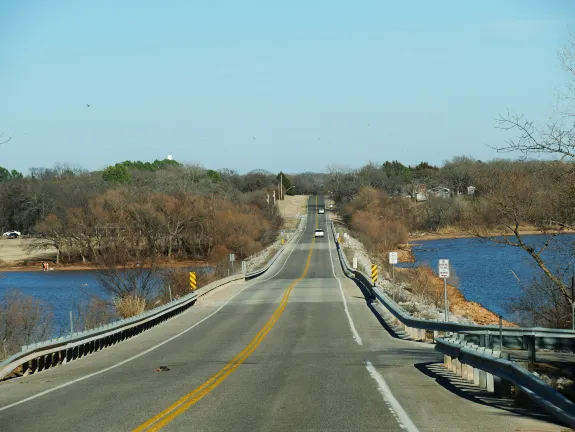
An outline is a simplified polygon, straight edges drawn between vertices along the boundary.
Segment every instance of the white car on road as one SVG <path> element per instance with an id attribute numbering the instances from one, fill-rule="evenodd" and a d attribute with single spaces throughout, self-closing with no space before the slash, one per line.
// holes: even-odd
<path id="1" fill-rule="evenodd" d="M 318 214 L 323 214 L 325 213 L 325 209 L 323 208 L 319 208 L 318 210 Z"/>
<path id="2" fill-rule="evenodd" d="M 323 239 L 324 235 L 324 231 L 321 229 L 316 229 L 314 232 L 314 237 L 322 237 Z"/>

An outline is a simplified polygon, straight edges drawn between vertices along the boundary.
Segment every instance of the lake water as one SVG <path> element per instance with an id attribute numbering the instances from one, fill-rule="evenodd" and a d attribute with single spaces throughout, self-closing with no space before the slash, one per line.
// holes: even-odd
<path id="1" fill-rule="evenodd" d="M 470 239 L 455 239 L 420 241 L 414 241 L 418 245 L 413 248 L 416 264 L 428 263 L 437 274 L 438 259 L 450 259 L 450 265 L 459 279 L 459 288 L 468 300 L 476 301 L 496 313 L 506 315 L 506 304 L 522 294 L 522 288 L 532 282 L 535 277 L 543 273 L 536 265 L 531 257 L 523 249 L 495 244 L 491 242 L 475 238 Z M 575 242 L 575 234 L 564 234 L 556 238 L 549 249 L 543 252 L 542 257 L 556 268 L 573 268 L 573 259 L 572 246 Z M 524 236 L 525 242 L 533 246 L 541 246 L 544 241 L 543 236 L 538 235 Z"/>
<path id="2" fill-rule="evenodd" d="M 39 271 L 35 272 L 6 272 L 0 273 L 0 297 L 15 290 L 25 295 L 33 296 L 49 306 L 53 313 L 53 324 L 54 330 L 53 335 L 57 336 L 63 331 L 70 330 L 69 315 L 70 310 L 75 311 L 77 304 L 94 295 L 100 297 L 109 298 L 103 290 L 93 271 L 54 271 L 44 272 Z"/>
<path id="3" fill-rule="evenodd" d="M 417 264 L 427 263 L 437 272 L 438 259 L 447 257 L 459 280 L 459 288 L 467 299 L 478 302 L 492 311 L 506 315 L 506 303 L 522 294 L 522 286 L 531 282 L 541 271 L 535 267 L 532 258 L 522 249 L 498 245 L 478 239 L 449 239 L 444 240 L 416 241 L 417 245 L 413 249 Z M 108 297 L 100 285 L 94 271 L 57 271 L 45 272 L 0 272 L 0 297 L 14 289 L 39 299 L 49 306 L 53 312 L 53 335 L 56 336 L 69 331 L 69 312 L 76 309 L 77 304 L 93 296 Z M 568 234 L 558 237 L 555 241 L 562 248 L 552 247 L 542 255 L 556 266 L 569 266 L 573 260 L 572 254 L 564 253 L 575 241 L 575 235 Z M 527 242 L 535 246 L 541 244 L 543 240 L 541 236 L 524 236 Z"/>
<path id="4" fill-rule="evenodd" d="M 38 299 L 50 308 L 53 314 L 52 327 L 52 338 L 68 333 L 70 329 L 70 320 L 69 316 L 71 309 L 75 314 L 79 303 L 86 302 L 92 295 L 107 299 L 111 298 L 103 289 L 98 280 L 94 271 L 86 271 L 74 270 L 72 271 L 54 271 L 44 272 L 40 271 L 28 272 L 0 272 L 0 297 L 16 290 L 21 293 Z M 205 268 L 199 269 L 190 268 L 189 271 L 210 271 Z"/>

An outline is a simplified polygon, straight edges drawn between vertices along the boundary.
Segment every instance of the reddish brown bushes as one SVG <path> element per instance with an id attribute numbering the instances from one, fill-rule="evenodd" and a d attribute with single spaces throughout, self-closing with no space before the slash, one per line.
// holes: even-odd
<path id="1" fill-rule="evenodd" d="M 398 244 L 406 243 L 408 240 L 408 231 L 398 218 L 395 212 L 401 207 L 401 202 L 396 203 L 394 199 L 388 197 L 384 192 L 369 188 L 363 188 L 357 196 L 344 210 L 344 216 L 350 224 L 351 228 L 357 233 L 363 243 L 370 249 L 379 254 L 383 254 L 396 248 Z"/>

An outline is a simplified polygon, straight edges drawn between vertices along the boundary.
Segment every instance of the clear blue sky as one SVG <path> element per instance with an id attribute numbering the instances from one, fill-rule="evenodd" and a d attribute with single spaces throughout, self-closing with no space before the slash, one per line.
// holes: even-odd
<path id="1" fill-rule="evenodd" d="M 558 65 L 557 50 L 567 40 L 575 15 L 575 0 L 425 1 L 256 1 L 252 0 L 174 1 L 81 1 L 7 0 L 0 2 L 0 131 L 15 138 L 0 148 L 0 165 L 25 171 L 34 166 L 50 167 L 56 162 L 76 164 L 94 170 L 122 160 L 151 160 L 172 155 L 179 161 L 200 163 L 208 168 L 232 168 L 243 172 L 258 168 L 294 172 L 325 169 L 331 163 L 357 167 L 369 162 L 397 159 L 409 165 L 424 160 L 436 164 L 460 154 L 487 160 L 497 155 L 485 145 L 500 145 L 505 135 L 494 128 L 494 117 L 506 110 L 521 112 L 538 121 L 544 121 L 554 108 L 554 88 L 566 80 Z"/>

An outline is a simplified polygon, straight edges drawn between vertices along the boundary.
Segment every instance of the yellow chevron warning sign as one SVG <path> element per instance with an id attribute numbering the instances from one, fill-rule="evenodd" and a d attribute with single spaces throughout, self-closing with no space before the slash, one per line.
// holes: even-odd
<path id="1" fill-rule="evenodd" d="M 378 269 L 377 265 L 373 264 L 372 263 L 371 270 L 371 275 L 374 286 L 375 285 L 378 279 Z"/>
<path id="2" fill-rule="evenodd" d="M 196 273 L 194 272 L 189 272 L 189 278 L 190 288 L 192 291 L 196 289 L 197 287 L 196 277 Z"/>

